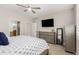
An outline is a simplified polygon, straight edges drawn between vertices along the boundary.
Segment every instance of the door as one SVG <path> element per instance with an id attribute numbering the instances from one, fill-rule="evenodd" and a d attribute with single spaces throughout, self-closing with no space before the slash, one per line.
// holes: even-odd
<path id="1" fill-rule="evenodd" d="M 20 21 L 17 21 L 17 35 L 20 35 Z"/>
<path id="2" fill-rule="evenodd" d="M 76 52 L 76 34 L 75 25 L 73 25 L 65 27 L 65 51 L 71 52 L 75 54 Z"/>

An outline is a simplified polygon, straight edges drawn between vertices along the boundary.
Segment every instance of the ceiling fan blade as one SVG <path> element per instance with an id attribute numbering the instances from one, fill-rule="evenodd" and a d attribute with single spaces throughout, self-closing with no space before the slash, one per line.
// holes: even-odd
<path id="1" fill-rule="evenodd" d="M 29 8 L 20 4 L 15 4 L 18 6 L 24 7 L 25 8 Z"/>
<path id="2" fill-rule="evenodd" d="M 39 7 L 30 7 L 33 9 L 42 9 Z"/>
<path id="3" fill-rule="evenodd" d="M 23 11 L 26 12 L 28 10 L 26 9 Z"/>
<path id="4" fill-rule="evenodd" d="M 35 15 L 36 12 L 33 10 L 32 11 Z"/>

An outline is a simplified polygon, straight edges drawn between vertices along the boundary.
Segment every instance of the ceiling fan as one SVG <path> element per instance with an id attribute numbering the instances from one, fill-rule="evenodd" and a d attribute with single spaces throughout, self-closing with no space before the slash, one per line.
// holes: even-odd
<path id="1" fill-rule="evenodd" d="M 32 11 L 35 15 L 36 11 L 35 13 L 34 9 L 38 10 L 36 9 L 38 9 L 39 11 L 40 7 L 31 7 L 30 5 L 26 6 L 19 4 L 15 4 L 18 6 L 25 8 L 24 12 L 28 11 Z"/>

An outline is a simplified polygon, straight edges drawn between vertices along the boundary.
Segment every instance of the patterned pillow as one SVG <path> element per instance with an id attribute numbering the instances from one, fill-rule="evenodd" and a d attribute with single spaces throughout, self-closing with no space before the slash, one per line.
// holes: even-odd
<path id="1" fill-rule="evenodd" d="M 4 33 L 2 32 L 0 32 L 0 45 L 8 45 L 9 43 L 8 39 Z"/>

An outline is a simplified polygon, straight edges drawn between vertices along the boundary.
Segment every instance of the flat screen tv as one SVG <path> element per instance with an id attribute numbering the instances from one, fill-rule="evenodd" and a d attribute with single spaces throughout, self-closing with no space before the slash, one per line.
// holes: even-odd
<path id="1" fill-rule="evenodd" d="M 42 20 L 42 21 L 41 24 L 42 22 L 42 27 L 54 27 L 54 19 L 45 19 L 47 20 Z"/>

